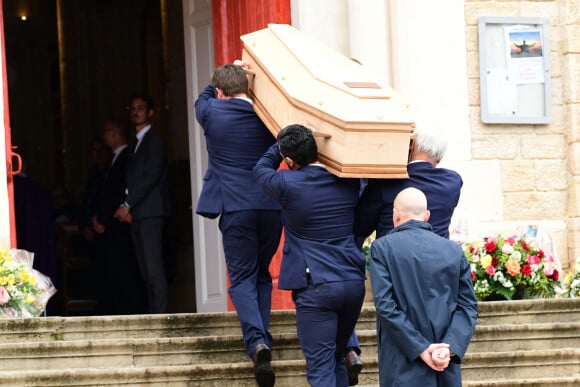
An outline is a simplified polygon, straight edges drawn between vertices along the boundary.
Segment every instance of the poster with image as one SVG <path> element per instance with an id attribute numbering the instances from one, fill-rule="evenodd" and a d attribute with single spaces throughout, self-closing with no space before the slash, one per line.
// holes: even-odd
<path id="1" fill-rule="evenodd" d="M 544 83 L 544 57 L 542 49 L 542 31 L 538 28 L 534 26 L 515 25 L 504 28 L 506 45 L 506 50 L 509 78 L 510 83 L 517 84 L 527 84 Z"/>

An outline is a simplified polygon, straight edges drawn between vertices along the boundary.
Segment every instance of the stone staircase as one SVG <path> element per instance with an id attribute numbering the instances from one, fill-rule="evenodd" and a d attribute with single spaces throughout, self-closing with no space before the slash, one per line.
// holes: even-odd
<path id="1" fill-rule="evenodd" d="M 251 362 L 245 354 L 237 318 L 234 313 L 146 315 L 140 316 L 57 317 L 17 320 L 0 320 L 3 341 L 0 345 L 0 386 L 255 386 Z M 478 326 L 463 364 L 464 386 L 580 386 L 580 299 L 572 300 L 540 300 L 481 303 Z M 272 315 L 271 330 L 274 337 L 273 360 L 278 386 L 306 386 L 305 365 L 296 336 L 293 311 L 275 311 Z M 363 353 L 364 368 L 360 378 L 360 386 L 378 386 L 378 371 L 374 308 L 365 305 L 358 323 L 357 330 Z"/>

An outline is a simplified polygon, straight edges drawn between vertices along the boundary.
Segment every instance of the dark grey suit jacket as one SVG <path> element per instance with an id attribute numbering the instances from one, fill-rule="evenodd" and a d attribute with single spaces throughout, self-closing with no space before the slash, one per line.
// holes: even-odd
<path id="1" fill-rule="evenodd" d="M 135 153 L 130 157 L 127 168 L 127 187 L 128 193 L 125 200 L 130 206 L 133 219 L 138 220 L 150 217 L 170 216 L 170 208 L 168 182 L 168 169 L 167 152 L 165 144 L 162 138 L 157 134 L 153 132 L 153 127 L 144 136 Z"/>

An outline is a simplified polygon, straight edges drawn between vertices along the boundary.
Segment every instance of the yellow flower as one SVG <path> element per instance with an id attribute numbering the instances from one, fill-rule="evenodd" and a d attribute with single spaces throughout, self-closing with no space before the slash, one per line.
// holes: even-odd
<path id="1" fill-rule="evenodd" d="M 12 261 L 12 256 L 9 249 L 1 249 L 0 252 L 0 259 L 1 259 L 7 262 Z"/>
<path id="2" fill-rule="evenodd" d="M 486 268 L 491 265 L 492 259 L 492 257 L 488 254 L 484 255 L 486 256 L 481 257 L 480 262 L 481 266 L 485 268 Z"/>
<path id="3" fill-rule="evenodd" d="M 7 280 L 7 284 L 9 285 L 13 285 L 15 282 L 15 278 L 13 274 L 9 274 L 6 278 Z"/>
<path id="4" fill-rule="evenodd" d="M 376 231 L 375 231 L 365 239 L 363 244 L 363 248 L 370 248 L 370 247 L 374 241 L 376 237 Z"/>
<path id="5" fill-rule="evenodd" d="M 25 301 L 27 304 L 31 304 L 35 302 L 35 298 L 31 296 L 28 296 Z"/>

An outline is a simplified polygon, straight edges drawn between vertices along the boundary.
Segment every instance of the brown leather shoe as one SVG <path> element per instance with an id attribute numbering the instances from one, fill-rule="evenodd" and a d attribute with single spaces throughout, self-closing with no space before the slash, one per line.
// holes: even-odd
<path id="1" fill-rule="evenodd" d="M 358 377 L 363 367 L 362 362 L 358 354 L 354 350 L 347 353 L 345 357 L 345 362 L 347 370 L 349 386 L 353 386 L 358 384 Z"/>
<path id="2" fill-rule="evenodd" d="M 267 345 L 263 344 L 258 344 L 254 349 L 253 357 L 253 361 L 254 367 L 253 369 L 255 378 L 258 386 L 263 387 L 270 387 L 274 386 L 275 382 L 275 375 L 273 370 L 271 366 L 271 350 Z"/>

